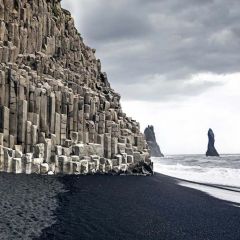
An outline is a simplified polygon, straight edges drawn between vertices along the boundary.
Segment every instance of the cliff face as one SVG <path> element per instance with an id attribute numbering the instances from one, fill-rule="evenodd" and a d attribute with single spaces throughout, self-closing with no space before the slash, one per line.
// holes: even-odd
<path id="1" fill-rule="evenodd" d="M 120 96 L 110 86 L 106 73 L 101 72 L 101 62 L 94 57 L 95 50 L 85 45 L 80 35 L 74 26 L 74 22 L 69 12 L 61 8 L 60 0 L 0 0 L 0 142 L 0 171 L 33 173 L 64 173 L 83 174 L 99 172 L 104 173 L 112 172 L 117 173 L 122 172 L 149 173 L 145 170 L 152 166 L 144 135 L 139 131 L 139 123 L 124 114 L 120 104 Z"/>
<path id="2" fill-rule="evenodd" d="M 214 143 L 215 145 L 215 137 L 213 132 L 212 129 L 209 129 L 208 134 L 208 141 L 209 139 L 208 146 L 208 150 L 207 148 L 206 156 L 219 156 L 219 155 L 216 149 L 215 148 Z"/>
<path id="3" fill-rule="evenodd" d="M 144 133 L 147 143 L 150 149 L 150 153 L 152 157 L 164 157 L 164 156 L 161 152 L 160 148 L 156 140 L 154 129 L 154 127 L 153 126 L 149 126 L 145 129 Z"/>

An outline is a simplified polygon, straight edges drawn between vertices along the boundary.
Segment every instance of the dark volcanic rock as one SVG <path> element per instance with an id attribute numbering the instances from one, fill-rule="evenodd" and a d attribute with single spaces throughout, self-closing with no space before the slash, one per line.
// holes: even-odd
<path id="1" fill-rule="evenodd" d="M 208 132 L 208 138 L 209 140 L 208 145 L 208 149 L 206 153 L 206 156 L 219 156 L 219 155 L 216 149 L 215 150 L 214 142 L 215 144 L 215 139 L 214 134 L 211 128 L 210 128 Z"/>
<path id="2" fill-rule="evenodd" d="M 164 157 L 164 156 L 161 152 L 160 148 L 156 140 L 154 129 L 154 127 L 152 126 L 148 126 L 145 130 L 144 132 L 146 140 L 150 149 L 151 156 L 154 157 Z"/>
<path id="3" fill-rule="evenodd" d="M 138 163 L 130 167 L 129 168 L 127 172 L 126 171 L 126 175 L 137 175 L 150 176 L 154 175 L 153 167 L 153 163 L 152 162 L 146 163 L 141 161 L 141 162 Z"/>

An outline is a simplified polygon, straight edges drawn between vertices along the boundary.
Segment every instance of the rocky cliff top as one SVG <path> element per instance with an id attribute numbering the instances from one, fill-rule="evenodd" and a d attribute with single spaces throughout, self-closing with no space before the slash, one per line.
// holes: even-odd
<path id="1" fill-rule="evenodd" d="M 95 57 L 95 50 L 85 45 L 81 36 L 74 25 L 74 21 L 69 11 L 62 9 L 59 0 L 0 0 L 0 144 L 0 170 L 9 171 L 26 171 L 26 165 L 31 163 L 30 172 L 67 172 L 76 173 L 100 171 L 121 171 L 125 172 L 140 162 L 146 164 L 151 164 L 147 144 L 137 122 L 125 114 L 122 110 L 120 102 L 120 95 L 111 88 L 106 73 L 102 72 L 100 60 Z"/>
<path id="2" fill-rule="evenodd" d="M 149 147 L 151 156 L 154 157 L 162 157 L 164 156 L 161 152 L 160 148 L 156 140 L 154 129 L 154 127 L 153 126 L 149 126 L 145 129 L 144 133 L 147 143 Z"/>

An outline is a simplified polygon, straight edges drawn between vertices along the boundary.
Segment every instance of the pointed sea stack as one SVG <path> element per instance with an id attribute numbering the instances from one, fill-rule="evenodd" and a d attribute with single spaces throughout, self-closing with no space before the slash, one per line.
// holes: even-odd
<path id="1" fill-rule="evenodd" d="M 150 153 L 152 157 L 164 157 L 164 156 L 161 152 L 160 148 L 156 140 L 154 129 L 154 127 L 152 126 L 148 126 L 145 130 L 144 132 L 146 140 L 150 149 Z"/>
<path id="2" fill-rule="evenodd" d="M 208 132 L 208 138 L 209 140 L 208 145 L 208 149 L 206 153 L 206 156 L 215 156 L 219 157 L 219 155 L 216 149 L 215 150 L 214 142 L 215 144 L 215 139 L 214 134 L 211 128 L 210 128 Z"/>

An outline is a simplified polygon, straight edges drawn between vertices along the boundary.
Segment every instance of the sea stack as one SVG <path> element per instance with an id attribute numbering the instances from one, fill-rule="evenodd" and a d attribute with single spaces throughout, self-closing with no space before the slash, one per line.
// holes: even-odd
<path id="1" fill-rule="evenodd" d="M 209 140 L 208 144 L 208 148 L 206 154 L 206 156 L 215 156 L 219 157 L 219 155 L 216 149 L 215 148 L 214 143 L 215 145 L 215 137 L 212 129 L 210 128 L 208 132 L 208 140 Z"/>
<path id="2" fill-rule="evenodd" d="M 120 95 L 111 88 L 106 73 L 102 72 L 100 60 L 95 57 L 95 50 L 85 45 L 81 36 L 75 27 L 74 22 L 70 12 L 61 8 L 60 0 L 19 1 L 7 0 L 0 2 L 0 152 L 0 171 L 17 173 L 68 174 L 118 174 L 122 173 L 147 175 L 152 173 L 152 164 L 147 144 L 140 130 L 139 123 L 126 115 L 122 110 L 120 102 Z"/>
<path id="3" fill-rule="evenodd" d="M 160 148 L 156 140 L 155 131 L 154 133 L 154 128 L 153 126 L 149 126 L 145 129 L 144 133 L 147 143 L 149 147 L 151 156 L 154 157 L 164 157 L 164 156 L 161 152 Z"/>

